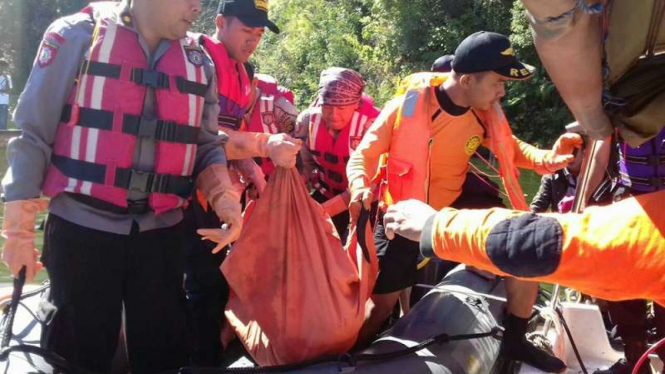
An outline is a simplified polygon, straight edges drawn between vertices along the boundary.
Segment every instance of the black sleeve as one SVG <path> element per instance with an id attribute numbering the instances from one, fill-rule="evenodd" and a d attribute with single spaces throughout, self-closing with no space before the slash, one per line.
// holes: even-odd
<path id="1" fill-rule="evenodd" d="M 422 255 L 427 258 L 433 258 L 437 257 L 434 251 L 432 236 L 436 214 L 434 214 L 428 218 L 422 231 L 420 241 L 420 250 Z"/>
<path id="2" fill-rule="evenodd" d="M 531 212 L 536 213 L 542 213 L 547 211 L 551 204 L 552 198 L 552 186 L 553 174 L 548 174 L 542 177 L 540 187 L 538 191 L 534 197 L 531 203 L 530 208 Z"/>

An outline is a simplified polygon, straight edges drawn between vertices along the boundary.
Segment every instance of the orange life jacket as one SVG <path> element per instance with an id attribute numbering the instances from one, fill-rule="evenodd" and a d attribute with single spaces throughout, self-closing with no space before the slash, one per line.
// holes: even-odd
<path id="1" fill-rule="evenodd" d="M 383 179 L 382 194 L 382 203 L 387 206 L 403 200 L 414 199 L 430 203 L 429 189 L 431 175 L 430 171 L 432 139 L 431 135 L 432 117 L 430 102 L 434 87 L 441 85 L 449 76 L 448 74 L 423 72 L 414 74 L 406 78 L 398 91 L 398 95 L 404 95 L 404 100 L 398 111 L 393 130 L 393 135 L 389 154 L 384 155 L 380 162 L 380 169 L 385 169 L 385 176 L 382 172 L 378 179 Z M 529 210 L 518 182 L 518 172 L 514 162 L 515 152 L 511 129 L 499 105 L 487 111 L 476 111 L 489 136 L 489 148 L 494 151 L 499 161 L 501 178 L 513 207 L 520 210 Z M 447 200 L 453 201 L 457 196 L 451 196 Z"/>

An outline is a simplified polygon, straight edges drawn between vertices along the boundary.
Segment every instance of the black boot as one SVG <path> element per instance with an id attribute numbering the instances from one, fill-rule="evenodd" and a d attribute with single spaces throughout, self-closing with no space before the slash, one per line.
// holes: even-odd
<path id="1" fill-rule="evenodd" d="M 528 319 L 520 318 L 509 313 L 505 318 L 504 325 L 505 330 L 499 354 L 502 358 L 524 362 L 542 371 L 553 373 L 559 373 L 565 370 L 566 366 L 561 360 L 547 352 L 535 346 L 527 340 L 525 335 L 527 329 Z"/>
<path id="2" fill-rule="evenodd" d="M 625 345 L 625 354 L 626 358 L 622 358 L 614 364 L 609 369 L 595 371 L 594 374 L 630 374 L 640 357 L 648 349 L 645 341 L 627 341 Z M 642 365 L 638 373 L 643 374 L 651 374 L 650 364 L 650 360 L 647 359 Z"/>

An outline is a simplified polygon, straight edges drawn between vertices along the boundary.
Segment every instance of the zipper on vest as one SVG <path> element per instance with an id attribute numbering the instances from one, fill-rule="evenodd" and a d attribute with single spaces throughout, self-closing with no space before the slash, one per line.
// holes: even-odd
<path id="1" fill-rule="evenodd" d="M 428 143 L 428 158 L 427 165 L 426 186 L 426 203 L 429 204 L 430 202 L 429 195 L 431 180 L 431 167 L 432 149 L 434 138 L 429 138 Z"/>

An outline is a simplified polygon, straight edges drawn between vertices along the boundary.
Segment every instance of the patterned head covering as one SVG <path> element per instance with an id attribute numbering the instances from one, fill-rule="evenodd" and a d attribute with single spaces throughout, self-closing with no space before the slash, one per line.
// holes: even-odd
<path id="1" fill-rule="evenodd" d="M 332 67 L 325 70 L 321 73 L 319 85 L 319 100 L 322 105 L 337 106 L 344 106 L 356 104 L 360 101 L 365 84 L 361 75 L 354 70 L 336 67 Z"/>

